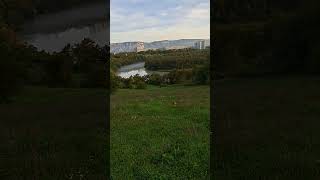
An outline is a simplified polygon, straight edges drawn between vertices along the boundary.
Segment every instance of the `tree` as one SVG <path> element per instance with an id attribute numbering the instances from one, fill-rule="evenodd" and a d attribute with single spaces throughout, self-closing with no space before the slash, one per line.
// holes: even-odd
<path id="1" fill-rule="evenodd" d="M 102 62 L 98 62 L 94 63 L 90 63 L 89 66 L 89 71 L 87 75 L 88 79 L 87 78 L 87 83 L 88 87 L 97 88 L 105 88 L 109 85 L 107 85 L 107 81 L 108 75 L 106 71 L 106 65 Z"/>
<path id="2" fill-rule="evenodd" d="M 209 84 L 210 79 L 210 75 L 209 66 L 207 65 L 202 65 L 204 66 L 194 68 L 193 71 L 193 82 L 197 84 Z"/>
<path id="3" fill-rule="evenodd" d="M 15 52 L 11 46 L 6 42 L 1 40 L 0 45 L 0 103 L 5 102 L 9 102 L 11 98 L 12 97 L 16 95 L 22 87 L 22 84 L 24 75 L 23 66 L 17 59 Z"/>
<path id="4" fill-rule="evenodd" d="M 53 54 L 48 61 L 46 65 L 46 80 L 47 82 L 49 87 L 71 87 L 72 85 L 72 65 L 73 63 L 69 56 L 65 54 L 61 53 L 56 53 L 58 54 Z"/>

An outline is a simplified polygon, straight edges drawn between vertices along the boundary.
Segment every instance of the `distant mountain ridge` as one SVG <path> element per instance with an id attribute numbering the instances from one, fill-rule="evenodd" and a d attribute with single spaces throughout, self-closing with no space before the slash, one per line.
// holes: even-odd
<path id="1" fill-rule="evenodd" d="M 208 39 L 181 39 L 177 40 L 166 40 L 150 42 L 140 42 L 142 41 L 136 42 L 129 42 L 115 43 L 111 43 L 110 50 L 111 53 L 131 52 L 133 52 L 144 51 L 154 49 L 152 50 L 159 49 L 178 49 L 194 47 L 194 43 L 204 40 L 205 42 L 205 46 L 210 46 L 210 40 Z"/>

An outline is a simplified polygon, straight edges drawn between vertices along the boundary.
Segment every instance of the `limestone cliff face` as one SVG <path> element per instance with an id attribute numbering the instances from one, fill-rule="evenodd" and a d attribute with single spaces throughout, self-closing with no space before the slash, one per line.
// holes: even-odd
<path id="1" fill-rule="evenodd" d="M 205 40 L 206 47 L 210 45 L 210 40 L 208 39 L 181 39 L 179 40 L 168 40 L 149 42 L 131 42 L 115 43 L 111 43 L 110 50 L 111 53 L 130 52 L 136 52 L 148 50 L 153 49 L 178 49 L 194 47 L 195 43 L 201 41 L 201 40 Z"/>
<path id="2" fill-rule="evenodd" d="M 136 52 L 143 51 L 144 49 L 144 43 L 142 42 L 125 42 L 123 43 L 112 43 L 110 47 L 110 52 L 112 53 L 129 52 Z"/>

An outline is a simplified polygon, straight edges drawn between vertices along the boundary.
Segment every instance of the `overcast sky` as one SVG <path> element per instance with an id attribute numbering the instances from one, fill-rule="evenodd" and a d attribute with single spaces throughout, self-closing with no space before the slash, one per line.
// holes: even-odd
<path id="1" fill-rule="evenodd" d="M 158 0 L 160 1 L 152 0 L 111 0 L 110 33 L 111 43 L 131 41 L 142 41 L 146 42 L 170 39 L 175 39 L 210 38 L 210 0 Z"/>

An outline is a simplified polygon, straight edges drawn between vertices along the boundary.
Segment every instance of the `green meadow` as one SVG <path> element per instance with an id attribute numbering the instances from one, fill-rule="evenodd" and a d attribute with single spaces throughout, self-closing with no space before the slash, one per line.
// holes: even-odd
<path id="1" fill-rule="evenodd" d="M 33 86 L 24 88 L 14 101 L 8 104 L 0 104 L 0 115 L 1 119 L 0 126 L 0 169 L 1 179 L 23 179 L 27 178 L 52 180 L 61 179 L 106 179 L 107 148 L 106 121 L 106 110 L 107 106 L 106 102 L 108 94 L 105 89 L 53 88 L 37 87 Z"/>
<path id="2" fill-rule="evenodd" d="M 213 145 L 213 153 L 215 160 L 213 165 L 214 171 L 214 178 L 223 180 L 236 179 L 289 179 L 293 180 L 308 179 L 318 179 L 320 171 L 319 160 L 320 142 L 319 144 L 320 133 L 319 129 L 320 105 L 319 87 L 320 78 L 315 76 L 289 76 L 285 77 L 276 76 L 270 77 L 227 79 L 215 82 L 214 93 L 214 103 L 215 107 L 213 125 L 214 134 L 212 139 Z"/>
<path id="3" fill-rule="evenodd" d="M 197 86 L 173 85 L 164 87 L 153 86 L 149 86 L 145 89 L 119 89 L 111 95 L 111 146 L 110 150 L 111 156 L 111 174 L 113 179 L 208 179 L 209 175 L 209 131 L 210 97 L 209 86 Z"/>

